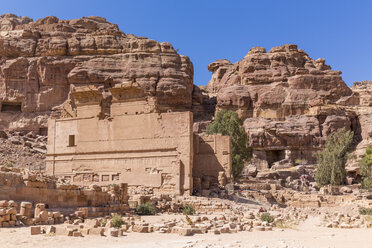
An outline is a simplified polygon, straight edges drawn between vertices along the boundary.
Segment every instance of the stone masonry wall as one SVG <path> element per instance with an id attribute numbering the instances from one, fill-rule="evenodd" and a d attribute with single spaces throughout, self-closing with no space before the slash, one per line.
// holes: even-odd
<path id="1" fill-rule="evenodd" d="M 189 192 L 192 187 L 192 159 L 193 155 L 192 112 L 144 113 L 139 111 L 134 113 L 127 112 L 125 103 L 113 103 L 111 106 L 112 114 L 109 118 L 101 119 L 95 115 L 73 118 L 57 119 L 51 119 L 49 125 L 48 151 L 46 165 L 46 172 L 50 175 L 62 176 L 75 184 L 84 185 L 94 184 L 101 185 L 127 183 L 131 186 L 141 185 L 151 187 L 160 192 L 174 194 L 181 194 L 185 192 Z M 96 105 L 85 105 L 86 108 L 94 111 Z M 73 135 L 74 144 L 69 143 Z"/>
<path id="2" fill-rule="evenodd" d="M 17 169 L 11 170 L 1 167 L 0 174 L 0 199 L 3 200 L 26 201 L 37 203 L 41 202 L 47 204 L 50 208 L 67 207 L 92 207 L 105 206 L 109 204 L 123 204 L 127 203 L 127 185 L 123 184 L 118 191 L 121 191 L 114 197 L 108 192 L 103 192 L 100 187 L 92 187 L 89 189 L 82 189 L 75 185 L 58 184 L 51 178 L 45 177 L 39 178 L 34 175 L 20 173 Z"/>
<path id="3" fill-rule="evenodd" d="M 224 172 L 227 179 L 231 179 L 231 149 L 230 145 L 231 139 L 229 136 L 215 135 L 194 135 L 194 154 L 193 177 L 197 177 L 202 178 L 203 176 L 207 176 L 212 177 L 217 180 L 220 172 Z"/>

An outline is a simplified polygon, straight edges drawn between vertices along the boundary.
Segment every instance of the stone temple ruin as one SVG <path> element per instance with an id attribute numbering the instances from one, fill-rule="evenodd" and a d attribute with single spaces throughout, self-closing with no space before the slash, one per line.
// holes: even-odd
<path id="1" fill-rule="evenodd" d="M 70 101 L 60 119 L 50 119 L 48 131 L 48 151 L 46 161 L 46 174 L 65 178 L 74 184 L 87 186 L 91 184 L 104 185 L 126 183 L 130 186 L 142 186 L 152 188 L 155 193 L 165 193 L 178 195 L 185 194 L 190 194 L 195 190 L 201 190 L 203 178 L 207 177 L 209 181 L 225 185 L 231 178 L 230 137 L 218 135 L 194 135 L 193 128 L 193 115 L 190 111 L 174 112 L 170 110 L 163 113 L 155 97 L 146 96 L 136 83 L 128 82 L 105 88 L 96 85 L 82 86 L 77 86 L 73 88 Z"/>
<path id="2" fill-rule="evenodd" d="M 325 219 L 322 225 L 331 228 L 349 228 L 372 227 L 372 222 L 358 213 L 360 207 L 371 207 L 372 193 L 361 190 L 358 161 L 372 143 L 371 113 L 372 99 L 372 82 L 360 82 L 349 88 L 342 79 L 339 71 L 332 70 L 323 59 L 314 60 L 295 45 L 285 45 L 267 50 L 261 47 L 253 47 L 241 61 L 233 63 L 220 59 L 207 66 L 213 75 L 207 86 L 193 85 L 193 65 L 188 57 L 178 54 L 171 44 L 123 33 L 117 26 L 100 17 L 85 17 L 73 20 L 62 20 L 52 16 L 33 21 L 29 18 L 6 14 L 0 17 L 0 189 L 0 227 L 30 226 L 31 235 L 42 234 L 80 237 L 91 235 L 119 237 L 124 233 L 176 233 L 180 235 L 236 233 L 246 231 L 270 231 L 274 228 L 296 225 L 312 215 Z M 354 132 L 354 152 L 347 162 L 347 185 L 319 187 L 314 180 L 316 164 L 313 154 L 323 148 L 328 136 L 341 128 Z M 232 182 L 231 137 L 219 135 L 206 135 L 206 128 L 219 110 L 234 110 L 243 121 L 253 155 L 252 159 L 245 163 L 242 175 Z M 183 214 L 187 204 L 194 208 L 196 216 L 153 223 L 141 217 L 137 207 L 149 202 L 158 214 Z M 275 219 L 271 224 L 262 218 L 264 210 L 271 211 Z M 115 213 L 126 224 L 112 228 Z M 343 209 L 335 214 L 327 208 Z"/>

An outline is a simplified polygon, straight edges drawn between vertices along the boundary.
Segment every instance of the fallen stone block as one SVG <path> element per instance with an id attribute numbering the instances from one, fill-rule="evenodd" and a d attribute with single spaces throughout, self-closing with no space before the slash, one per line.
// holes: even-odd
<path id="1" fill-rule="evenodd" d="M 193 228 L 178 227 L 174 227 L 172 231 L 174 233 L 176 233 L 180 235 L 181 236 L 189 236 L 193 235 Z"/>
<path id="2" fill-rule="evenodd" d="M 119 231 L 120 230 L 116 229 L 111 228 L 109 231 L 110 236 L 114 237 L 118 237 L 119 235 Z"/>
<path id="3" fill-rule="evenodd" d="M 147 233 L 149 232 L 149 228 L 148 224 L 137 224 L 133 226 L 132 229 L 133 232 L 146 233 Z"/>
<path id="4" fill-rule="evenodd" d="M 90 228 L 89 231 L 88 235 L 93 235 L 104 236 L 104 228 Z"/>
<path id="5" fill-rule="evenodd" d="M 72 236 L 73 234 L 73 230 L 65 228 L 66 227 L 56 227 L 55 234 L 58 236 Z"/>
<path id="6" fill-rule="evenodd" d="M 0 203 L 0 207 L 4 208 L 8 207 L 8 201 L 6 200 L 1 200 Z"/>
<path id="7" fill-rule="evenodd" d="M 87 219 L 84 221 L 84 225 L 89 228 L 95 228 L 99 226 L 100 225 L 98 220 L 96 219 Z"/>
<path id="8" fill-rule="evenodd" d="M 39 215 L 40 221 L 44 222 L 48 221 L 48 212 L 45 210 L 41 210 L 43 211 L 40 211 Z"/>
<path id="9" fill-rule="evenodd" d="M 72 235 L 74 237 L 83 237 L 82 233 L 79 231 L 74 231 Z"/>
<path id="10" fill-rule="evenodd" d="M 30 231 L 31 235 L 36 235 L 41 234 L 41 227 L 39 226 L 32 226 L 31 228 L 30 226 Z"/>
<path id="11" fill-rule="evenodd" d="M 209 230 L 208 233 L 216 234 L 217 235 L 221 234 L 219 230 L 217 229 L 211 229 L 213 230 Z"/>
<path id="12" fill-rule="evenodd" d="M 54 226 L 47 226 L 45 229 L 45 232 L 48 234 L 57 232 L 56 231 L 56 227 Z"/>
<path id="13" fill-rule="evenodd" d="M 253 231 L 265 231 L 265 227 L 263 226 L 255 226 L 253 229 Z"/>

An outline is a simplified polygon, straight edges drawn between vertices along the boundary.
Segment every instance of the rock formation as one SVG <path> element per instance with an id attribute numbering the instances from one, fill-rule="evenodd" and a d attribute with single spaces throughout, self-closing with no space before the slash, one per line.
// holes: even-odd
<path id="1" fill-rule="evenodd" d="M 253 47 L 241 61 L 232 63 L 227 60 L 218 60 L 207 67 L 213 74 L 208 86 L 193 86 L 193 67 L 188 57 L 178 54 L 169 43 L 156 41 L 124 33 L 114 24 L 101 17 L 85 17 L 73 20 L 60 20 L 56 17 L 47 17 L 34 21 L 27 17 L 21 17 L 11 14 L 4 14 L 0 19 L 0 130 L 14 130 L 35 131 L 45 135 L 47 119 L 51 115 L 76 116 L 76 103 L 89 106 L 90 102 L 86 93 L 91 91 L 91 98 L 100 102 L 100 118 L 105 118 L 110 115 L 108 106 L 117 99 L 155 97 L 157 111 L 164 112 L 171 110 L 191 110 L 194 114 L 194 132 L 204 132 L 217 110 L 224 109 L 234 110 L 245 120 L 244 124 L 254 151 L 254 157 L 251 163 L 256 168 L 261 169 L 299 164 L 315 164 L 313 154 L 323 146 L 327 136 L 334 131 L 343 128 L 354 131 L 358 159 L 363 153 L 365 148 L 372 143 L 371 138 L 372 130 L 369 124 L 372 117 L 370 109 L 371 103 L 372 83 L 368 81 L 358 82 L 349 89 L 340 76 L 341 72 L 333 70 L 326 64 L 324 58 L 315 60 L 295 45 L 286 45 L 272 48 L 268 53 L 263 47 Z M 357 167 L 357 159 L 348 162 L 353 174 Z M 109 89 L 114 89 L 114 96 Z M 119 92 L 126 92 L 127 96 Z"/>
<path id="2" fill-rule="evenodd" d="M 330 66 L 325 64 L 325 59 L 314 60 L 295 45 L 286 45 L 278 47 L 274 47 L 268 53 L 263 47 L 253 47 L 242 60 L 233 64 L 226 60 L 218 60 L 207 67 L 214 74 L 205 91 L 217 95 L 216 108 L 234 110 L 245 120 L 244 125 L 250 138 L 250 143 L 254 151 L 254 156 L 251 164 L 260 169 L 270 168 L 281 160 L 280 164 L 315 163 L 313 154 L 321 148 L 330 133 L 341 128 L 354 131 L 356 143 L 360 141 L 367 131 L 364 124 L 361 129 L 360 111 L 356 111 L 362 105 L 368 105 L 369 97 L 365 85 L 359 83 L 351 89 L 346 85 L 340 76 L 341 72 L 332 70 Z"/>
<path id="3" fill-rule="evenodd" d="M 51 16 L 34 21 L 26 17 L 18 17 L 12 14 L 5 14 L 0 17 L 0 78 L 1 100 L 0 129 L 32 130 L 37 131 L 46 126 L 47 118 L 51 113 L 61 109 L 62 103 L 71 97 L 70 93 L 76 85 L 92 84 L 112 86 L 123 83 L 131 83 L 133 90 L 140 90 L 147 95 L 156 96 L 160 105 L 167 107 L 190 108 L 192 102 L 193 80 L 193 66 L 188 57 L 178 54 L 169 43 L 165 42 L 160 43 L 146 38 L 123 33 L 118 26 L 107 21 L 101 17 L 85 17 L 73 20 L 60 20 L 56 17 Z"/>

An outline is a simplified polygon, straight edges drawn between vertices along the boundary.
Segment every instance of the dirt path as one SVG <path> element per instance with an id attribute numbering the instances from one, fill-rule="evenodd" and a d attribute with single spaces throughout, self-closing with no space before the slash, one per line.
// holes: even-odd
<path id="1" fill-rule="evenodd" d="M 109 237 L 99 237 L 89 236 L 82 238 L 76 238 L 70 237 L 41 235 L 31 236 L 27 227 L 10 229 L 0 229 L 0 248 L 11 248 L 97 248 L 120 248 L 124 247 L 143 248 L 191 248 L 224 247 L 228 248 L 243 247 L 291 248 L 372 248 L 372 229 L 330 229 L 316 226 L 320 223 L 320 218 L 309 218 L 306 222 L 297 227 L 297 230 L 290 229 L 267 232 L 243 232 L 232 234 L 223 234 L 219 235 L 207 234 L 200 234 L 189 237 L 185 237 L 174 234 L 167 234 L 151 233 L 147 234 L 135 233 L 127 233 L 126 236 L 117 238 Z"/>

